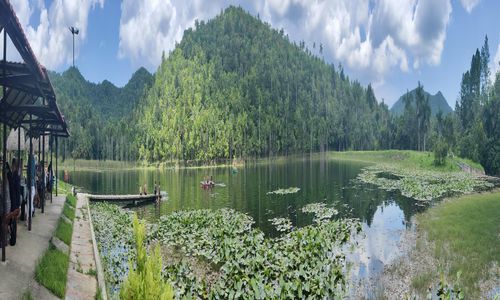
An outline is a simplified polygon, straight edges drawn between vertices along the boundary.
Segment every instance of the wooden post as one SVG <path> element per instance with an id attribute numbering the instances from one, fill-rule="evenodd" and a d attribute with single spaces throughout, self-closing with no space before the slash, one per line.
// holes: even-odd
<path id="1" fill-rule="evenodd" d="M 7 126 L 5 123 L 3 126 L 3 147 L 2 151 L 3 151 L 2 155 L 3 159 L 2 172 L 2 193 L 3 197 L 2 204 L 2 215 L 0 219 L 0 236 L 2 251 L 2 262 L 6 261 L 5 245 L 6 239 L 6 235 L 4 223 L 6 215 L 5 208 L 6 210 L 6 154 Z M 7 47 L 6 49 L 7 39 L 7 35 L 6 30 L 7 29 L 3 28 L 4 35 L 3 40 L 3 75 L 5 78 L 6 72 L 6 55 Z M 3 87 L 3 94 L 5 97 L 6 91 L 5 84 Z"/>
<path id="2" fill-rule="evenodd" d="M 20 132 L 21 128 L 19 125 L 18 130 L 18 157 L 17 156 L 18 160 L 18 165 L 20 162 L 21 156 L 21 152 L 20 141 L 21 143 Z M 20 166 L 21 168 L 21 174 L 22 172 L 22 166 Z"/>
<path id="3" fill-rule="evenodd" d="M 52 164 L 53 158 L 53 145 L 54 141 L 52 133 L 49 138 L 50 154 L 50 164 L 53 174 L 53 168 Z M 49 176 L 52 176 L 49 178 L 49 182 L 51 185 L 51 204 L 53 201 L 53 185 L 51 181 L 53 178 L 52 174 L 49 173 Z"/>
<path id="4" fill-rule="evenodd" d="M 41 182 L 42 189 L 41 190 L 42 192 L 40 196 L 41 198 L 41 213 L 44 213 L 45 199 L 45 153 L 45 135 L 42 135 L 42 162 L 41 171 L 42 177 L 40 178 Z M 45 103 L 45 100 L 43 100 L 43 103 Z"/>
<path id="5" fill-rule="evenodd" d="M 28 202 L 28 231 L 31 231 L 32 219 L 32 203 L 31 198 L 33 197 L 32 192 L 32 182 L 35 178 L 32 178 L 31 168 L 34 167 L 31 165 L 35 162 L 33 161 L 35 160 L 31 159 L 33 155 L 33 150 L 32 135 L 30 134 L 28 163 L 28 171 L 27 169 L 28 177 L 28 197 L 29 195 Z M 29 125 L 30 131 L 31 129 L 32 115 L 30 114 Z"/>
<path id="6" fill-rule="evenodd" d="M 6 233 L 5 229 L 6 225 L 5 221 L 7 212 L 6 211 L 7 202 L 6 201 L 6 186 L 7 182 L 6 161 L 7 159 L 6 154 L 7 126 L 5 123 L 3 126 L 3 145 L 2 154 L 3 158 L 2 169 L 2 196 L 3 194 L 2 206 L 1 230 L 2 235 L 1 239 L 2 247 L 2 261 L 5 261 L 5 249 L 6 237 Z"/>
<path id="7" fill-rule="evenodd" d="M 58 195 L 58 164 L 58 137 L 56 134 L 55 138 L 56 148 L 56 154 L 55 152 L 56 160 L 56 172 L 55 170 L 56 178 L 56 198 Z"/>

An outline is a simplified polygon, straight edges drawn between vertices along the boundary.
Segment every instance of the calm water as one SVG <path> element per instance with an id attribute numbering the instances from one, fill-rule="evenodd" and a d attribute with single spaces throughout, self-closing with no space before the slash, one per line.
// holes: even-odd
<path id="1" fill-rule="evenodd" d="M 312 216 L 301 213 L 300 208 L 309 203 L 320 202 L 332 204 L 340 211 L 340 216 L 358 217 L 363 223 L 364 236 L 359 239 L 360 247 L 352 256 L 358 263 L 353 270 L 355 276 L 364 278 L 378 273 L 383 266 L 398 255 L 398 245 L 403 231 L 408 229 L 411 216 L 424 208 L 414 201 L 394 193 L 390 193 L 359 183 L 354 179 L 365 165 L 357 162 L 300 158 L 241 167 L 235 174 L 230 168 L 165 170 L 127 170 L 81 171 L 67 170 L 70 183 L 80 187 L 85 191 L 98 194 L 132 194 L 139 193 L 139 185 L 146 183 L 151 193 L 155 180 L 160 182 L 161 190 L 168 192 L 168 199 L 159 205 L 151 204 L 134 208 L 140 216 L 149 220 L 153 220 L 172 211 L 189 209 L 229 207 L 247 213 L 255 219 L 255 225 L 272 237 L 277 234 L 268 219 L 276 217 L 289 217 L 295 226 L 302 226 L 312 223 Z M 200 182 L 206 176 L 212 176 L 217 183 L 224 183 L 226 187 L 216 187 L 210 190 L 205 190 L 200 187 Z M 280 195 L 267 195 L 268 192 L 287 187 L 299 187 L 300 191 L 296 194 Z"/>

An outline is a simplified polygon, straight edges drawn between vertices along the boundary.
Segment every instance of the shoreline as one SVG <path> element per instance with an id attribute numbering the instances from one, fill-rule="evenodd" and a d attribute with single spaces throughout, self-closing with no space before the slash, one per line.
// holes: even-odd
<path id="1" fill-rule="evenodd" d="M 436 247 L 436 242 L 431 239 L 427 230 L 417 219 L 422 218 L 428 218 L 433 211 L 439 209 L 445 209 L 445 205 L 463 201 L 468 198 L 478 198 L 484 196 L 500 196 L 500 189 L 498 187 L 486 192 L 480 192 L 444 198 L 424 212 L 414 215 L 411 221 L 411 230 L 405 230 L 398 247 L 401 254 L 390 263 L 384 266 L 382 272 L 376 276 L 356 283 L 359 289 L 353 294 L 358 297 L 368 297 L 363 292 L 370 291 L 372 296 L 376 295 L 380 298 L 396 298 L 405 295 L 409 297 L 426 298 L 428 290 L 432 290 L 432 294 L 436 294 L 436 286 L 439 282 L 440 268 L 445 280 L 450 284 L 455 284 L 456 274 L 449 274 L 449 260 L 444 267 L 442 258 L 435 255 Z M 483 278 L 477 284 L 480 288 L 480 295 L 475 295 L 485 299 L 493 298 L 500 287 L 494 278 Z M 493 261 L 490 267 L 489 274 L 500 273 L 498 264 Z M 428 289 L 426 293 L 414 286 L 423 285 Z M 461 287 L 468 285 L 460 282 Z M 471 270 L 459 270 L 463 273 Z M 466 298 L 472 297 L 466 293 Z M 462 259 L 459 255 L 455 259 Z M 430 279 L 431 283 L 425 282 Z"/>
<path id="2" fill-rule="evenodd" d="M 74 171 L 99 170 L 110 170 L 114 169 L 129 170 L 134 170 L 138 169 L 147 170 L 167 170 L 227 168 L 241 168 L 247 165 L 261 164 L 270 163 L 284 163 L 292 159 L 321 159 L 350 161 L 371 164 L 377 164 L 386 163 L 398 165 L 405 167 L 409 166 L 439 171 L 448 171 L 452 170 L 465 172 L 459 165 L 465 165 L 474 173 L 484 173 L 484 169 L 480 164 L 455 156 L 449 157 L 445 165 L 439 167 L 432 165 L 433 154 L 430 152 L 426 152 L 411 150 L 396 150 L 391 149 L 387 150 L 353 151 L 335 151 L 304 153 L 267 157 L 227 160 L 222 158 L 219 162 L 186 161 L 154 162 L 150 163 L 142 161 L 91 160 L 77 159 L 67 159 L 59 162 L 59 169 L 70 169 Z"/>

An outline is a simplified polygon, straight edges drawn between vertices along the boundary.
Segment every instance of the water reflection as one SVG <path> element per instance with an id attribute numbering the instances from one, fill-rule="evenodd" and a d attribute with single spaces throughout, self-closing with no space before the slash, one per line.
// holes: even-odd
<path id="1" fill-rule="evenodd" d="M 370 225 L 365 221 L 362 226 L 362 234 L 357 238 L 358 246 L 353 252 L 349 254 L 349 260 L 355 262 L 351 270 L 351 275 L 355 278 L 370 278 L 382 271 L 384 265 L 389 263 L 399 256 L 399 246 L 403 234 L 405 230 L 411 230 L 409 227 L 411 223 L 405 221 L 404 212 L 392 199 L 381 203 L 376 209 Z"/>

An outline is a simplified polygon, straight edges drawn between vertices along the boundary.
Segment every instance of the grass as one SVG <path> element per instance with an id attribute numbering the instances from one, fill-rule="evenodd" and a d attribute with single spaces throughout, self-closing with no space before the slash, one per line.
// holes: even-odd
<path id="1" fill-rule="evenodd" d="M 22 300 L 34 300 L 34 298 L 32 294 L 30 289 L 29 288 L 25 290 L 21 297 Z"/>
<path id="2" fill-rule="evenodd" d="M 446 201 L 417 216 L 419 228 L 427 234 L 427 239 L 434 245 L 433 254 L 442 269 L 450 281 L 454 280 L 458 271 L 463 271 L 460 284 L 466 295 L 472 298 L 479 296 L 479 282 L 490 279 L 490 269 L 495 262 L 500 265 L 500 240 L 499 236 L 500 230 L 500 191 L 488 193 L 468 195 Z M 434 278 L 428 274 L 422 274 L 414 279 L 413 286 L 421 290 L 428 286 Z"/>
<path id="3" fill-rule="evenodd" d="M 71 186 L 67 183 L 62 180 L 58 180 L 57 188 L 58 194 L 65 194 L 70 192 L 71 190 Z"/>
<path id="4" fill-rule="evenodd" d="M 69 204 L 74 208 L 76 207 L 76 197 L 71 194 L 67 194 L 66 202 Z"/>
<path id="5" fill-rule="evenodd" d="M 445 172 L 460 171 L 460 169 L 457 163 L 462 162 L 482 171 L 484 170 L 482 166 L 469 160 L 456 157 L 448 157 L 445 164 L 442 166 L 434 166 L 434 154 L 431 152 L 421 152 L 409 150 L 381 150 L 379 151 L 358 151 L 336 152 L 329 152 L 329 157 L 333 159 L 340 159 L 357 161 L 380 164 L 381 163 L 396 165 L 402 168 Z"/>
<path id="6" fill-rule="evenodd" d="M 100 287 L 98 287 L 94 298 L 95 300 L 99 300 L 103 299 L 102 295 L 102 291 Z"/>
<path id="7" fill-rule="evenodd" d="M 84 274 L 96 277 L 97 275 L 97 271 L 94 269 L 92 268 L 90 269 Z"/>
<path id="8" fill-rule="evenodd" d="M 56 229 L 55 236 L 68 245 L 72 244 L 71 243 L 72 234 L 73 230 L 73 225 L 61 219 L 59 219 L 58 225 Z"/>
<path id="9" fill-rule="evenodd" d="M 69 256 L 59 250 L 54 246 L 51 243 L 37 264 L 35 272 L 35 279 L 41 284 L 51 291 L 52 293 L 60 298 L 64 297 L 65 293 L 69 260 Z M 55 233 L 55 236 L 68 245 L 70 245 L 73 231 L 73 224 L 65 221 L 60 217 L 58 223 Z M 63 209 L 63 214 L 73 222 L 75 215 L 75 210 L 76 200 L 74 196 L 68 194 Z M 23 299 L 29 299 L 31 298 L 26 298 L 32 294 L 23 294 Z"/>
<path id="10" fill-rule="evenodd" d="M 69 256 L 66 254 L 58 250 L 51 244 L 38 263 L 35 272 L 35 276 L 36 280 L 51 291 L 55 295 L 61 298 L 64 297 L 65 293 L 69 260 Z"/>
<path id="11" fill-rule="evenodd" d="M 60 163 L 60 168 L 65 169 L 63 168 L 76 170 L 97 169 L 117 169 L 115 168 L 124 169 L 132 169 L 137 167 L 140 165 L 136 162 L 121 161 L 107 160 L 94 160 L 74 159 L 68 159 Z"/>
<path id="12" fill-rule="evenodd" d="M 63 213 L 69 220 L 73 221 L 75 217 L 75 208 L 72 207 L 67 203 L 66 202 L 63 208 Z"/>

